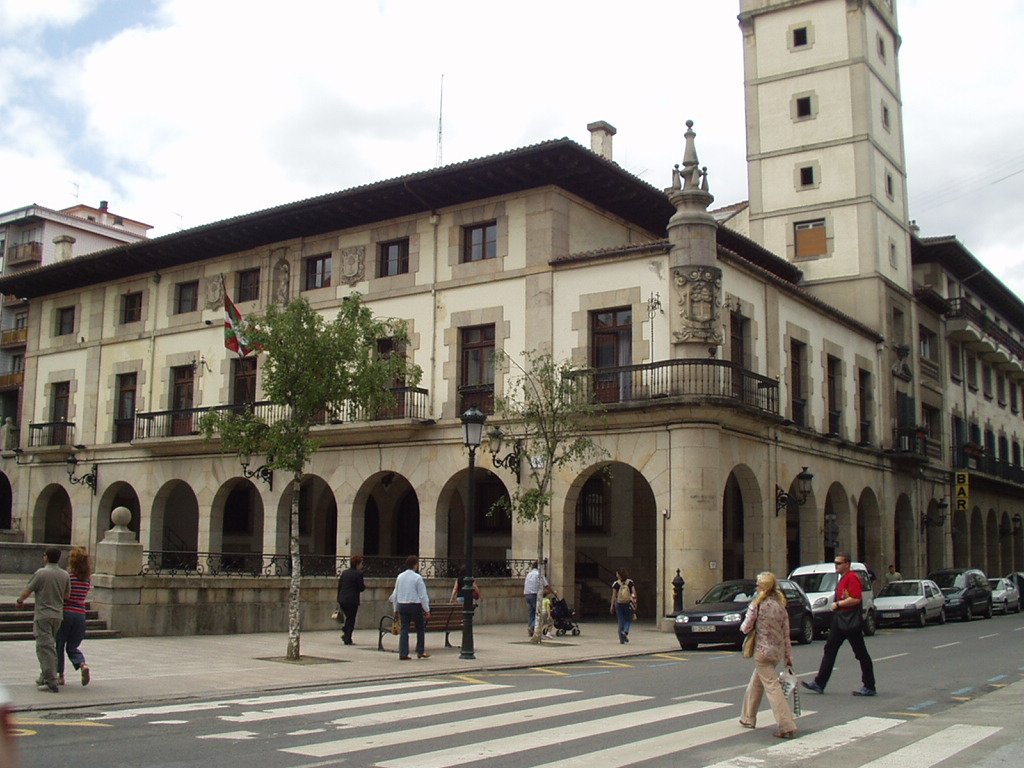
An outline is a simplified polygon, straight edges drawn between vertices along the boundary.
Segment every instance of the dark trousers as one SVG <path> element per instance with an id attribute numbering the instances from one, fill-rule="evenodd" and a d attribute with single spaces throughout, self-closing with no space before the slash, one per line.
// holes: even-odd
<path id="1" fill-rule="evenodd" d="M 359 605 L 358 603 L 346 603 L 338 605 L 344 616 L 344 621 L 342 629 L 342 635 L 343 641 L 347 644 L 352 643 L 352 635 L 354 628 Z"/>
<path id="2" fill-rule="evenodd" d="M 86 660 L 79 647 L 84 638 L 86 630 L 86 614 L 80 614 L 64 612 L 64 617 L 56 638 L 57 650 L 57 668 L 58 674 L 63 675 L 65 670 L 65 655 L 70 660 L 77 671 Z"/>
<path id="3" fill-rule="evenodd" d="M 818 672 L 815 681 L 823 690 L 826 686 L 833 671 L 834 664 L 839 650 L 844 641 L 849 641 L 851 648 L 861 667 L 863 686 L 875 691 L 875 680 L 872 661 L 866 648 L 862 632 L 859 628 L 849 633 L 842 632 L 833 620 L 825 646 L 823 658 Z"/>
<path id="4" fill-rule="evenodd" d="M 423 609 L 421 603 L 399 603 L 398 608 L 401 627 L 399 639 L 399 657 L 409 657 L 409 637 L 410 623 L 415 622 L 416 626 L 416 655 L 422 655 L 425 651 L 425 622 L 423 616 Z"/>

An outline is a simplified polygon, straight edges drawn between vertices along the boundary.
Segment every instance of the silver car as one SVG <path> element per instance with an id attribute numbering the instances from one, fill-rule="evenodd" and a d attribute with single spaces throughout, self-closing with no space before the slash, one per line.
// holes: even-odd
<path id="1" fill-rule="evenodd" d="M 922 627 L 929 621 L 935 621 L 940 624 L 945 623 L 945 601 L 941 589 L 931 580 L 901 580 L 888 583 L 876 596 L 874 602 L 877 622 L 880 626 L 907 623 Z"/>
<path id="2" fill-rule="evenodd" d="M 995 612 L 1006 614 L 1012 612 L 1016 613 L 1020 611 L 1020 594 L 1014 583 L 1009 578 L 992 578 L 988 580 L 992 592 L 992 605 Z"/>

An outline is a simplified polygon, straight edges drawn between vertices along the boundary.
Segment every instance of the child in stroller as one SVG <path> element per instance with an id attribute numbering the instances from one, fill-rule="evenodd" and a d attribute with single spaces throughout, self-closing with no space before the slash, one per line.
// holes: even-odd
<path id="1" fill-rule="evenodd" d="M 551 623 L 555 629 L 558 636 L 562 636 L 570 632 L 574 636 L 578 636 L 580 632 L 578 625 L 574 620 L 575 613 L 564 598 L 560 598 L 552 591 L 552 596 L 550 612 L 551 619 Z"/>

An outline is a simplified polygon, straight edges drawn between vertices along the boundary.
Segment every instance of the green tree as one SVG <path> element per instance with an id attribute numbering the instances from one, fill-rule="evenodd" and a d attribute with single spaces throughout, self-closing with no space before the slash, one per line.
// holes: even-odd
<path id="1" fill-rule="evenodd" d="M 604 415 L 604 407 L 590 399 L 589 379 L 569 361 L 556 361 L 550 354 L 526 350 L 521 363 L 502 353 L 498 359 L 516 370 L 507 382 L 505 396 L 495 399 L 495 415 L 506 424 L 501 437 L 519 445 L 523 462 L 520 468 L 525 478 L 508 499 L 500 499 L 495 506 L 508 508 L 520 521 L 534 522 L 537 526 L 537 560 L 543 576 L 545 533 L 551 518 L 552 481 L 558 471 L 602 458 L 608 453 L 592 439 L 591 434 Z M 540 623 L 536 621 L 533 642 L 541 642 L 542 635 Z"/>
<path id="2" fill-rule="evenodd" d="M 262 382 L 265 399 L 276 407 L 268 410 L 273 415 L 268 419 L 248 408 L 237 412 L 210 411 L 201 419 L 201 428 L 207 441 L 219 436 L 223 450 L 245 456 L 266 455 L 269 468 L 292 473 L 289 548 L 291 568 L 288 608 L 288 660 L 300 659 L 300 595 L 299 514 L 300 490 L 304 469 L 319 445 L 311 433 L 312 426 L 322 423 L 326 414 L 337 419 L 367 419 L 396 403 L 391 389 L 397 379 L 412 387 L 420 381 L 421 369 L 408 363 L 403 354 L 378 354 L 378 342 L 383 339 L 391 340 L 391 349 L 402 350 L 407 339 L 405 323 L 396 320 L 376 318 L 357 292 L 344 299 L 334 321 L 328 321 L 303 298 L 293 300 L 283 308 L 271 304 L 264 315 L 250 315 L 245 321 L 244 335 L 249 346 L 259 352 L 262 362 Z"/>

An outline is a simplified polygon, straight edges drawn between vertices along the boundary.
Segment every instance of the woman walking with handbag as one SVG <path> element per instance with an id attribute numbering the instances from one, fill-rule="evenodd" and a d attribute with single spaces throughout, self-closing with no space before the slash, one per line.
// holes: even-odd
<path id="1" fill-rule="evenodd" d="M 755 667 L 745 693 L 740 725 L 752 729 L 756 727 L 756 719 L 762 696 L 766 693 L 777 724 L 773 735 L 780 738 L 793 738 L 796 733 L 795 721 L 776 673 L 776 665 L 783 660 L 787 666 L 792 666 L 792 656 L 790 639 L 790 628 L 785 597 L 779 588 L 774 573 L 762 572 L 757 577 L 757 594 L 748 608 L 740 629 L 747 637 L 744 641 L 744 656 L 754 658 Z"/>

